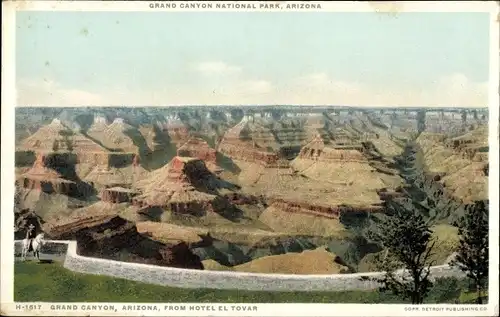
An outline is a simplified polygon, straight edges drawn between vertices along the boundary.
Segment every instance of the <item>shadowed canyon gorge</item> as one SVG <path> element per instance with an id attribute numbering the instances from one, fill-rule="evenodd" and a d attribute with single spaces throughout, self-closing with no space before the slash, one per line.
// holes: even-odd
<path id="1" fill-rule="evenodd" d="M 426 109 L 315 107 L 193 107 L 103 108 L 16 108 L 16 147 L 15 236 L 23 239 L 29 222 L 51 239 L 73 239 L 78 241 L 79 254 L 119 260 L 195 269 L 269 273 L 324 274 L 372 271 L 374 255 L 383 250 L 366 234 L 386 213 L 388 203 L 410 204 L 432 222 L 435 238 L 440 241 L 435 261 L 441 265 L 453 252 L 457 237 L 454 222 L 468 205 L 480 200 L 488 201 L 488 109 Z"/>

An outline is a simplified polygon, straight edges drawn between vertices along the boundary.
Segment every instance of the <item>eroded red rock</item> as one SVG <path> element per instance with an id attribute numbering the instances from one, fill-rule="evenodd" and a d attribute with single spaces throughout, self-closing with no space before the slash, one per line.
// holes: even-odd
<path id="1" fill-rule="evenodd" d="M 327 218 L 338 218 L 343 213 L 368 213 L 383 212 L 383 206 L 326 206 L 318 204 L 301 201 L 296 201 L 281 199 L 270 199 L 270 205 L 274 207 L 287 212 L 307 214 L 319 216 Z"/>
<path id="2" fill-rule="evenodd" d="M 121 187 L 110 187 L 112 188 L 107 188 L 101 191 L 101 200 L 104 202 L 114 203 L 118 203 L 131 202 L 134 196 L 135 197 L 136 196 L 138 192 L 132 189 L 125 188 Z"/>
<path id="3" fill-rule="evenodd" d="M 203 161 L 197 158 L 175 156 L 168 164 L 161 168 L 152 172 L 147 179 L 138 183 L 138 187 L 141 192 L 141 194 L 133 198 L 133 204 L 142 208 L 157 207 L 163 207 L 178 213 L 186 213 L 200 215 L 213 211 L 216 204 L 219 208 L 223 208 L 224 200 L 219 198 L 216 190 L 220 181 L 214 174 L 210 172 Z"/>
<path id="4" fill-rule="evenodd" d="M 71 160 L 71 157 L 67 154 L 59 155 L 55 154 L 37 153 L 35 162 L 29 170 L 18 177 L 16 181 L 17 185 L 23 188 L 38 190 L 48 193 L 70 194 L 76 190 L 75 182 L 66 178 L 62 173 L 55 170 L 54 162 L 65 162 Z"/>
<path id="5" fill-rule="evenodd" d="M 191 137 L 188 141 L 178 148 L 177 152 L 177 156 L 182 157 L 190 157 L 197 158 L 201 160 L 205 161 L 205 163 L 210 162 L 215 164 L 216 160 L 216 150 L 210 147 L 206 141 L 199 137 Z"/>
<path id="6" fill-rule="evenodd" d="M 221 139 L 217 147 L 217 151 L 232 159 L 243 161 L 258 163 L 264 165 L 273 165 L 280 160 L 280 155 L 274 149 L 276 142 L 270 130 L 264 127 L 251 125 L 254 119 L 253 117 L 244 117 L 241 122 L 227 131 Z"/>
<path id="7" fill-rule="evenodd" d="M 325 143 L 320 135 L 317 135 L 314 139 L 303 147 L 300 152 L 299 155 L 300 158 L 311 159 L 321 161 L 334 161 L 357 162 L 368 162 L 367 157 L 362 153 L 363 149 L 362 144 L 342 145 L 334 145 L 326 146 Z"/>
<path id="8" fill-rule="evenodd" d="M 193 254 L 186 243 L 168 244 L 160 243 L 138 233 L 136 226 L 132 223 L 118 216 L 110 215 L 103 215 L 84 218 L 68 219 L 64 223 L 44 225 L 44 230 L 48 238 L 59 240 L 77 240 L 77 253 L 84 256 L 97 257 L 116 260 L 150 264 L 173 267 L 196 269 L 203 269 L 203 266 L 198 256 Z"/>

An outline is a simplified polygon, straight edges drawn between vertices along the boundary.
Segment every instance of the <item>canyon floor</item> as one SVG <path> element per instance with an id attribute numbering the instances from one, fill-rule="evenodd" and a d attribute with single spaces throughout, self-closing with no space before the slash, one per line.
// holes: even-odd
<path id="1" fill-rule="evenodd" d="M 487 200 L 488 160 L 487 111 L 446 109 L 437 111 L 394 109 L 390 110 L 321 108 L 301 109 L 272 107 L 262 108 L 226 107 L 203 109 L 187 108 L 20 108 L 16 110 L 16 160 L 15 239 L 24 239 L 29 223 L 49 238 L 77 240 L 81 255 L 186 268 L 248 272 L 298 274 L 327 274 L 375 271 L 374 255 L 384 249 L 370 240 L 367 231 L 373 230 L 391 202 L 405 200 L 431 221 L 438 251 L 432 263 L 443 265 L 458 243 L 457 229 L 453 225 L 466 206 L 480 200 Z"/>

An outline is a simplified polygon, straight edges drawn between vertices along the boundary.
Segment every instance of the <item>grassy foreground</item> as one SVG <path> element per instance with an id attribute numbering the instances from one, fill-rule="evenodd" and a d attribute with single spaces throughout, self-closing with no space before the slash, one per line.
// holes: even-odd
<path id="1" fill-rule="evenodd" d="M 76 273 L 65 269 L 58 263 L 45 264 L 34 262 L 15 262 L 14 301 L 85 302 L 139 302 L 146 303 L 179 302 L 261 303 L 284 303 L 288 302 L 303 303 L 404 303 L 392 295 L 373 291 L 317 292 L 277 292 L 201 289 L 188 289 L 158 286 L 109 277 Z M 473 294 L 467 293 L 467 282 L 454 279 L 444 279 L 437 282 L 428 298 L 427 303 L 467 303 L 474 300 Z"/>

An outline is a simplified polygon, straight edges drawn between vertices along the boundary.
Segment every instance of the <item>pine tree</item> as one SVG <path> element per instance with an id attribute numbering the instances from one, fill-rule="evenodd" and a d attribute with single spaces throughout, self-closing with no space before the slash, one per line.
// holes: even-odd
<path id="1" fill-rule="evenodd" d="M 378 257 L 378 268 L 386 272 L 382 278 L 378 278 L 375 280 L 381 284 L 380 291 L 385 292 L 389 291 L 405 300 L 409 299 L 414 304 L 421 304 L 429 292 L 433 284 L 430 279 L 430 270 L 429 269 L 432 264 L 431 258 L 434 242 L 431 238 L 432 232 L 424 219 L 413 207 L 410 203 L 405 205 L 394 202 L 389 205 L 388 216 L 380 222 L 377 232 L 372 232 L 372 238 L 380 243 L 385 249 Z M 405 269 L 404 273 L 399 269 Z"/>
<path id="2" fill-rule="evenodd" d="M 458 231 L 460 239 L 456 257 L 451 264 L 461 269 L 472 281 L 477 294 L 477 303 L 481 305 L 482 301 L 481 295 L 485 288 L 488 280 L 489 258 L 489 248 L 488 250 L 489 237 L 487 201 L 479 201 L 466 208 L 464 217 L 460 218 L 457 224 L 459 229 Z"/>

